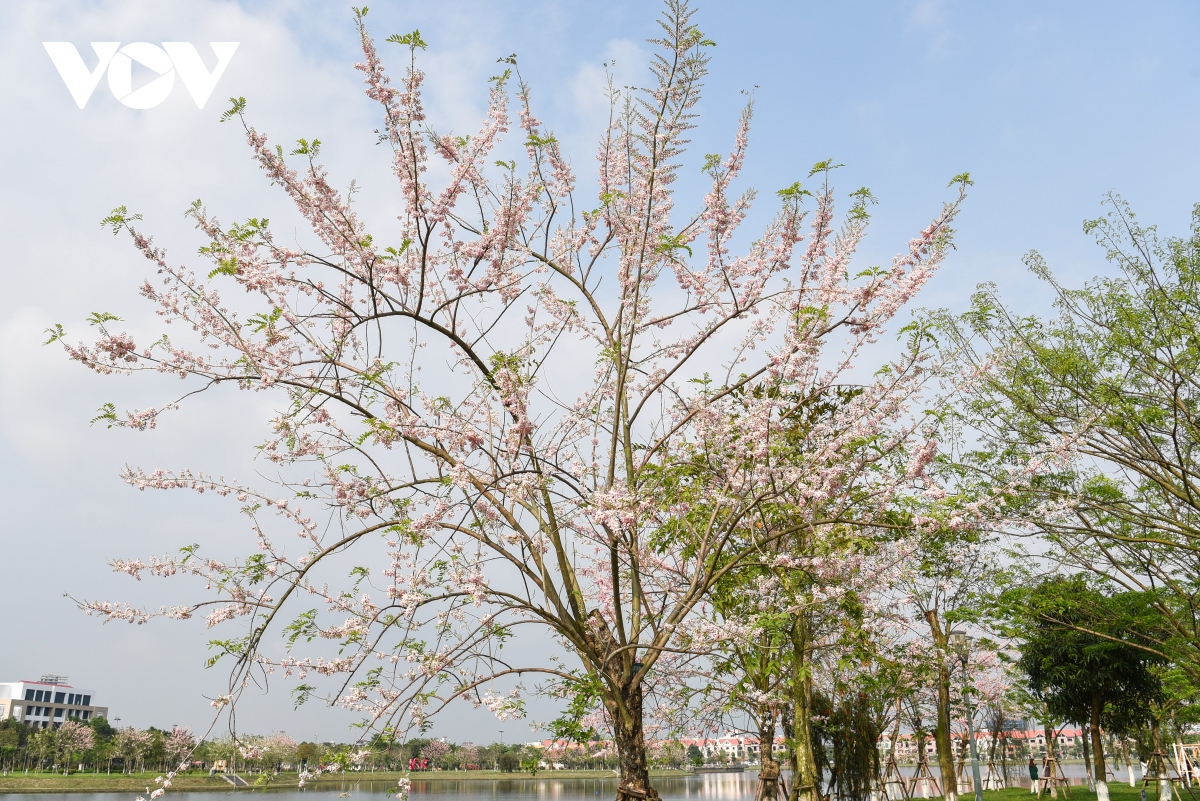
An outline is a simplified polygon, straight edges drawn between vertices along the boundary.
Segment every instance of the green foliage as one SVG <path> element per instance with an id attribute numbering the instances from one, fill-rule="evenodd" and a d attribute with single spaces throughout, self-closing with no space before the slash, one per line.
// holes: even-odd
<path id="1" fill-rule="evenodd" d="M 602 686 L 599 678 L 592 674 L 578 674 L 578 681 L 560 686 L 558 694 L 569 697 L 568 703 L 561 715 L 550 723 L 550 732 L 555 739 L 565 739 L 571 742 L 583 743 L 598 737 L 594 727 L 584 727 L 581 722 L 583 718 L 595 711 L 600 706 Z"/>
<path id="2" fill-rule="evenodd" d="M 426 49 L 428 45 L 422 38 L 418 29 L 414 29 L 412 32 L 403 35 L 393 34 L 386 39 L 387 42 L 407 46 L 414 50 L 418 48 L 421 49 Z"/>
<path id="3" fill-rule="evenodd" d="M 219 121 L 223 123 L 228 121 L 234 117 L 242 115 L 246 107 L 246 99 L 243 97 L 230 97 L 231 107 L 221 114 Z"/>
<path id="4" fill-rule="evenodd" d="M 1200 203 L 1194 209 L 1188 236 L 1161 239 L 1154 228 L 1143 226 L 1120 196 L 1107 196 L 1108 214 L 1083 224 L 1118 272 L 1073 289 L 1058 284 L 1041 255 L 1030 251 L 1025 260 L 1030 271 L 1043 281 L 1055 299 L 1056 315 L 1045 318 L 1019 315 L 1008 308 L 991 285 L 981 285 L 968 312 L 956 318 L 941 317 L 948 352 L 955 353 L 964 372 L 990 364 L 961 410 L 962 423 L 979 432 L 980 447 L 972 456 L 974 469 L 1000 487 L 1033 462 L 1038 472 L 1005 497 L 1009 517 L 1026 520 L 1048 543 L 1054 557 L 1073 569 L 1090 571 L 1130 591 L 1155 590 L 1149 601 L 1170 624 L 1149 648 L 1200 679 L 1200 634 L 1193 612 L 1200 603 L 1195 554 L 1200 544 L 1200 493 L 1195 492 L 1200 471 L 1200 339 Z"/>
<path id="5" fill-rule="evenodd" d="M 93 312 L 87 319 L 88 323 L 93 326 L 98 326 L 103 327 L 104 323 L 112 321 L 121 321 L 119 317 L 110 313 L 104 312 Z"/>
<path id="6" fill-rule="evenodd" d="M 119 422 L 114 403 L 106 403 L 99 408 L 96 416 L 90 419 L 90 424 L 93 425 L 98 422 L 107 421 L 107 428 L 111 428 Z"/>
<path id="7" fill-rule="evenodd" d="M 825 173 L 844 166 L 843 164 L 834 164 L 832 159 L 827 159 L 815 163 L 808 174 L 810 178 L 819 173 Z"/>
<path id="8" fill-rule="evenodd" d="M 311 142 L 303 138 L 297 139 L 297 148 L 291 152 L 291 155 L 306 155 L 314 158 L 318 156 L 321 144 L 320 140 L 314 138 Z"/>
<path id="9" fill-rule="evenodd" d="M 1108 731 L 1127 732 L 1148 719 L 1150 705 L 1161 698 L 1162 686 L 1152 667 L 1163 660 L 1141 646 L 1148 642 L 1148 634 L 1163 627 L 1148 595 L 1128 592 L 1109 597 L 1088 584 L 1081 575 L 1072 578 L 1052 577 L 1035 586 L 1010 590 L 1004 598 L 1015 632 L 1023 638 L 1018 665 L 1027 674 L 1033 695 L 1044 701 L 1050 714 L 1069 721 L 1090 721 L 1098 712 L 1100 722 Z"/>
<path id="10" fill-rule="evenodd" d="M 117 207 L 107 216 L 101 220 L 101 225 L 111 227 L 114 235 L 120 232 L 123 227 L 127 227 L 130 222 L 143 219 L 141 214 L 129 215 L 127 208 L 123 205 Z"/>
<path id="11" fill-rule="evenodd" d="M 45 329 L 44 334 L 45 332 L 48 336 L 47 340 L 42 344 L 47 345 L 62 339 L 66 336 L 66 332 L 61 324 L 55 324 L 53 327 Z"/>
<path id="12" fill-rule="evenodd" d="M 669 236 L 661 233 L 656 249 L 659 253 L 670 254 L 677 250 L 686 250 L 689 256 L 693 256 L 693 250 L 687 243 L 687 234 L 681 233 L 674 236 Z"/>

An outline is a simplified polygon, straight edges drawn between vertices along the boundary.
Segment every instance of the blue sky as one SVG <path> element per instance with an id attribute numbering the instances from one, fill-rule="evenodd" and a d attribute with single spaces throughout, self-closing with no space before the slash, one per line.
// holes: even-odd
<path id="1" fill-rule="evenodd" d="M 105 558 L 160 554 L 197 539 L 228 545 L 239 539 L 242 525 L 231 509 L 209 499 L 140 495 L 115 478 L 125 462 L 151 467 L 189 464 L 232 475 L 254 471 L 248 451 L 269 411 L 257 397 L 207 401 L 149 435 L 134 435 L 87 425 L 100 403 L 148 406 L 156 383 L 91 377 L 39 343 L 42 329 L 57 321 L 82 334 L 82 317 L 101 308 L 121 314 L 133 328 L 151 321 L 135 290 L 149 270 L 126 242 L 103 231 L 97 221 L 119 203 L 139 212 L 171 253 L 185 259 L 199 243 L 181 213 L 198 196 L 226 220 L 264 214 L 283 221 L 289 212 L 252 165 L 237 130 L 216 123 L 228 95 L 247 96 L 250 120 L 280 141 L 319 137 L 336 180 L 358 179 L 368 220 L 386 226 L 392 184 L 372 134 L 379 120 L 352 66 L 358 56 L 349 6 L 310 2 L 60 2 L 0 6 L 0 187 L 0 272 L 0 583 L 0 682 L 60 671 L 95 690 L 126 724 L 204 727 L 222 676 L 201 669 L 207 636 L 200 625 L 102 626 L 79 614 L 62 594 L 168 603 L 166 588 L 111 575 Z M 1020 312 L 1045 311 L 1047 298 L 1021 265 L 1021 255 L 1036 247 L 1065 282 L 1076 283 L 1106 270 L 1100 251 L 1081 233 L 1081 220 L 1099 214 L 1102 193 L 1115 189 L 1166 233 L 1182 233 L 1200 193 L 1200 56 L 1195 47 L 1200 11 L 1195 3 L 711 2 L 697 4 L 697 24 L 717 41 L 688 174 L 697 176 L 702 154 L 727 148 L 745 92 L 754 92 L 756 115 L 744 181 L 769 193 L 805 176 L 811 163 L 830 157 L 845 165 L 834 177 L 846 192 L 866 184 L 880 200 L 863 262 L 884 263 L 939 209 L 950 176 L 969 170 L 976 182 L 959 223 L 958 251 L 919 303 L 961 308 L 978 281 L 995 281 Z M 378 38 L 419 27 L 430 48 L 420 57 L 429 74 L 430 121 L 440 130 L 471 131 L 480 117 L 496 58 L 515 52 L 534 91 L 536 113 L 554 129 L 586 180 L 607 108 L 600 92 L 606 63 L 621 83 L 642 83 L 658 3 L 493 2 L 377 2 L 366 19 Z M 158 108 L 138 112 L 116 103 L 103 82 L 84 111 L 77 109 L 39 43 L 71 40 L 91 59 L 87 41 L 195 41 L 225 41 L 242 42 L 208 106 L 199 111 L 180 87 Z M 240 724 L 249 730 L 287 729 L 299 737 L 346 738 L 348 717 L 313 709 L 294 714 L 285 695 L 276 691 L 247 705 Z M 491 740 L 501 726 L 480 712 L 438 722 L 434 732 L 458 739 Z M 509 721 L 506 740 L 528 737 Z"/>

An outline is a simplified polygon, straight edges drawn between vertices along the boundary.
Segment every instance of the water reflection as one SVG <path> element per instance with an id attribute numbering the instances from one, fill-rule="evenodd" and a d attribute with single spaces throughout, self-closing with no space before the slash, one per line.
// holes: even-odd
<path id="1" fill-rule="evenodd" d="M 416 777 L 412 783 L 412 801 L 611 801 L 616 795 L 617 777 L 560 779 L 544 774 L 540 777 L 491 780 L 422 780 Z M 757 772 L 694 775 L 682 773 L 672 776 L 656 776 L 651 780 L 664 801 L 752 801 L 757 789 Z M 329 782 L 304 790 L 275 790 L 267 792 L 270 801 L 335 801 L 373 796 L 378 799 L 393 796 L 395 781 L 374 781 L 364 778 Z M 34 794 L 4 794 L 3 801 L 115 801 L 119 798 L 132 798 L 133 793 L 38 793 Z M 170 792 L 161 801 L 214 801 L 237 795 L 243 801 L 254 801 L 263 797 L 258 792 Z M 1081 782 L 1086 769 L 1080 764 L 1066 764 L 1063 771 L 1076 783 Z M 906 776 L 912 776 L 912 768 L 901 767 Z M 1119 771 L 1117 781 L 1125 778 L 1125 771 Z M 931 766 L 935 776 L 938 768 Z"/>
<path id="2" fill-rule="evenodd" d="M 559 779 L 549 777 L 462 781 L 448 780 L 434 781 L 412 780 L 412 801 L 570 801 L 611 801 L 616 795 L 617 780 L 613 778 Z M 757 788 L 757 773 L 692 775 L 681 772 L 679 776 L 655 777 L 651 781 L 665 801 L 682 801 L 694 799 L 709 801 L 751 801 Z M 335 801 L 370 796 L 377 798 L 389 796 L 394 792 L 395 782 L 350 779 L 337 782 L 325 782 L 305 790 L 274 790 L 267 793 L 269 801 Z M 129 793 L 39 793 L 35 794 L 4 794 L 4 801 L 110 801 L 134 795 Z M 160 801 L 214 801 L 236 795 L 243 801 L 253 801 L 262 797 L 258 792 L 171 792 Z"/>
<path id="3" fill-rule="evenodd" d="M 424 781 L 414 778 L 411 791 L 414 801 L 423 796 L 437 797 L 437 801 L 540 801 L 586 801 L 590 799 L 610 799 L 616 796 L 617 778 L 558 779 L 548 776 L 544 778 L 507 779 L 487 781 Z M 736 773 L 692 775 L 681 772 L 678 776 L 654 776 L 652 782 L 664 801 L 699 799 L 715 801 L 740 801 L 753 798 L 757 787 L 757 773 Z M 384 792 L 393 785 L 366 781 L 347 781 L 338 785 L 338 792 Z M 327 792 L 324 784 L 318 792 Z"/>

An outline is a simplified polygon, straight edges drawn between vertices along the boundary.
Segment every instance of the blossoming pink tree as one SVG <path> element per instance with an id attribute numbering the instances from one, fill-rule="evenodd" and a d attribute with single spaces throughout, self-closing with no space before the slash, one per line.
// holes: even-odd
<path id="1" fill-rule="evenodd" d="M 529 89 L 517 76 L 515 121 L 508 110 L 515 62 L 492 82 L 487 119 L 470 137 L 435 133 L 426 125 L 417 33 L 389 38 L 410 55 L 404 78 L 393 87 L 359 12 L 366 94 L 379 102 L 403 208 L 395 225 L 371 233 L 316 159 L 320 143 L 301 140 L 290 158 L 252 126 L 245 133 L 255 158 L 312 229 L 309 246 L 278 236 L 263 218 L 226 226 L 199 203 L 191 209 L 213 266 L 198 273 L 172 262 L 122 207 L 105 222 L 128 233 L 158 273 L 141 291 L 179 335 L 139 344 L 99 313 L 97 342 L 66 345 L 71 358 L 101 373 L 156 371 L 186 380 L 185 397 L 228 385 L 271 394 L 278 407 L 259 452 L 279 477 L 274 485 L 252 485 L 189 469 L 126 470 L 125 479 L 139 489 L 187 489 L 235 498 L 249 515 L 254 552 L 240 559 L 219 558 L 194 545 L 164 559 L 116 561 L 122 572 L 196 576 L 210 595 L 156 611 L 97 600 L 86 605 L 96 615 L 135 622 L 205 613 L 209 626 L 245 625 L 220 644 L 234 662 L 229 691 L 214 703 L 235 702 L 256 669 L 291 676 L 301 699 L 320 690 L 308 680 L 335 678 L 331 701 L 362 712 L 373 726 L 406 732 L 458 698 L 519 717 L 525 676 L 554 693 L 595 697 L 612 726 L 624 789 L 651 797 L 643 727 L 646 687 L 667 654 L 712 642 L 697 609 L 720 576 L 787 535 L 835 524 L 845 509 L 833 500 L 857 487 L 880 507 L 919 476 L 931 448 L 915 411 L 932 368 L 922 337 L 877 371 L 862 371 L 864 354 L 943 260 L 963 188 L 889 266 L 855 273 L 850 261 L 866 229 L 868 192 L 861 190 L 838 226 L 827 163 L 817 164 L 812 194 L 797 183 L 781 192 L 777 213 L 734 253 L 755 192 L 732 190 L 745 158 L 751 114 L 745 109 L 730 154 L 703 159 L 709 190 L 700 198 L 677 197 L 676 189 L 710 46 L 682 0 L 669 0 L 645 92 L 613 95 L 612 118 L 599 146 L 598 197 L 586 203 L 556 139 L 533 114 Z M 538 660 L 504 644 L 533 626 L 549 629 L 576 663 Z M 858 384 L 798 440 L 781 437 L 799 397 L 811 402 Z M 783 494 L 804 507 L 790 530 L 746 525 L 764 503 Z M 114 426 L 149 430 L 180 400 L 122 414 L 107 405 L 99 417 Z M 519 128 L 524 166 L 502 156 L 501 134 Z M 918 453 L 908 470 L 879 470 L 899 453 Z M 436 188 L 428 178 L 436 160 L 447 178 Z M 240 98 L 225 118 L 244 119 Z"/>
<path id="2" fill-rule="evenodd" d="M 142 767 L 142 760 L 152 744 L 152 732 L 139 730 L 133 727 L 127 727 L 118 731 L 115 740 L 115 749 L 122 759 L 124 772 L 131 772 Z"/>
<path id="3" fill-rule="evenodd" d="M 189 759 L 196 746 L 196 740 L 190 729 L 186 727 L 174 726 L 170 734 L 165 738 L 164 747 L 168 760 L 173 770 L 182 763 Z"/>
<path id="4" fill-rule="evenodd" d="M 94 733 L 90 727 L 78 721 L 67 720 L 55 731 L 55 744 L 61 757 L 65 772 L 69 774 L 75 759 L 83 752 L 93 747 L 94 743 Z"/>

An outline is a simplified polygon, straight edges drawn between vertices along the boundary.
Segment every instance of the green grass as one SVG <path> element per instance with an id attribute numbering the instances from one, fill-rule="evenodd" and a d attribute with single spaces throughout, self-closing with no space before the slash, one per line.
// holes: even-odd
<path id="1" fill-rule="evenodd" d="M 144 792 L 146 788 L 155 789 L 155 779 L 160 773 L 145 773 L 125 775 L 119 774 L 76 773 L 69 776 L 59 774 L 30 772 L 26 775 L 23 771 L 0 777 L 0 793 L 121 791 L 134 792 Z M 220 777 L 209 777 L 205 774 L 177 776 L 173 783 L 173 789 L 194 790 L 228 790 L 232 787 Z"/>
<path id="2" fill-rule="evenodd" d="M 1026 788 L 1014 788 L 997 791 L 985 791 L 983 794 L 985 801 L 1033 801 L 1036 797 Z M 1108 781 L 1111 801 L 1140 801 L 1141 784 L 1131 789 L 1127 781 Z M 1060 789 L 1058 801 L 1096 801 L 1097 796 L 1084 785 L 1070 787 L 1072 793 L 1068 797 Z M 1155 801 L 1156 795 L 1154 787 L 1147 787 L 1148 801 Z M 971 801 L 972 794 L 959 794 L 960 801 Z M 1193 789 L 1197 794 L 1197 801 L 1200 801 L 1200 789 Z M 1185 788 L 1183 797 L 1190 800 Z M 1043 794 L 1043 800 L 1049 798 L 1048 794 Z"/>

